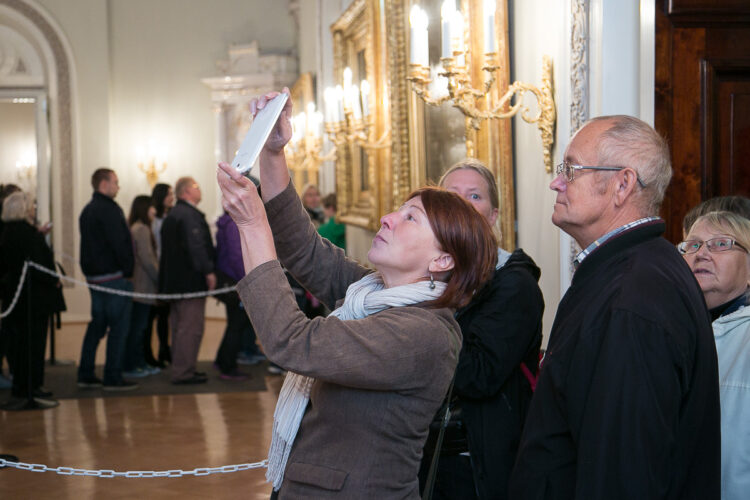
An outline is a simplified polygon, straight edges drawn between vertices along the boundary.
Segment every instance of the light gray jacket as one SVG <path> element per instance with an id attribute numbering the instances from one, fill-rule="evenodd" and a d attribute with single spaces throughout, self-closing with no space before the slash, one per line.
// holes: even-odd
<path id="1" fill-rule="evenodd" d="M 134 246 L 135 262 L 133 276 L 133 287 L 135 292 L 146 293 L 156 293 L 158 286 L 158 261 L 153 243 L 151 229 L 140 221 L 136 221 L 131 227 L 131 232 Z M 149 304 L 153 304 L 157 301 L 150 299 L 133 298 L 135 302 Z"/>

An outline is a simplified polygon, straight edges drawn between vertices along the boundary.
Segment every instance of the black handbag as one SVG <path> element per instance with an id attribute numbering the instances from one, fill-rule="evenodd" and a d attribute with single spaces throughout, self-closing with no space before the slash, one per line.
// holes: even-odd
<path id="1" fill-rule="evenodd" d="M 441 414 L 438 434 L 436 440 L 430 467 L 422 496 L 422 500 L 430 500 L 432 496 L 439 458 L 446 429 L 449 425 L 451 418 L 451 405 L 452 391 L 455 379 L 455 374 L 451 382 L 447 393 L 446 402 L 438 413 Z"/>

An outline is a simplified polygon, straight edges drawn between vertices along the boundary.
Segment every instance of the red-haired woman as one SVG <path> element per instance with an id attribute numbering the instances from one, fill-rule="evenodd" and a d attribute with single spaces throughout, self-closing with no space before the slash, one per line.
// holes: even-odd
<path id="1" fill-rule="evenodd" d="M 290 182 L 283 150 L 291 135 L 289 103 L 260 154 L 262 202 L 253 183 L 222 162 L 217 178 L 223 194 L 223 205 L 239 227 L 247 276 L 238 284 L 238 291 L 269 359 L 289 370 L 277 404 L 267 477 L 279 498 L 419 498 L 418 467 L 430 421 L 443 400 L 454 372 L 461 343 L 461 332 L 453 317 L 454 310 L 468 302 L 476 289 L 492 274 L 498 254 L 490 225 L 460 196 L 435 187 L 415 191 L 397 211 L 384 216 L 367 257 L 378 271 L 374 272 L 345 257 L 344 252 L 318 236 Z M 334 310 L 329 317 L 306 318 L 296 305 L 279 261 L 312 293 Z M 253 114 L 264 105 L 274 92 L 250 103 Z"/>

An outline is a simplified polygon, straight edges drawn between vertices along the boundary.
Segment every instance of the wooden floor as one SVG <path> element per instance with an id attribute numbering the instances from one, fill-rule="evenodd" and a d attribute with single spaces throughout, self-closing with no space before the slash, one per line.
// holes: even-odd
<path id="1" fill-rule="evenodd" d="M 22 462 L 87 469 L 110 469 L 118 471 L 179 469 L 183 470 L 258 462 L 265 458 L 270 440 L 273 412 L 282 378 L 269 375 L 266 381 L 269 391 L 259 392 L 60 400 L 60 406 L 53 409 L 16 412 L 0 411 L 0 453 L 14 453 Z M 84 499 L 167 498 L 198 499 L 268 499 L 271 488 L 264 481 L 265 469 L 184 478 L 103 478 L 59 475 L 51 472 L 40 473 L 6 468 L 0 470 L 0 499 Z M 85 325 L 64 325 L 57 335 L 57 358 L 77 361 Z M 209 320 L 199 359 L 213 359 L 224 328 L 223 321 Z M 103 363 L 103 344 L 97 357 L 99 363 Z"/>

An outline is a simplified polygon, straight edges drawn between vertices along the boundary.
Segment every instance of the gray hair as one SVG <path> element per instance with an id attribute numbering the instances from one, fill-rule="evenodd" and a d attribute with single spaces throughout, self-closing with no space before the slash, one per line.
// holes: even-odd
<path id="1" fill-rule="evenodd" d="M 3 202 L 2 209 L 2 221 L 6 222 L 22 220 L 30 221 L 33 207 L 33 202 L 30 196 L 21 191 L 10 194 Z"/>
<path id="2" fill-rule="evenodd" d="M 666 142 L 653 127 L 635 117 L 624 115 L 613 115 L 594 118 L 588 122 L 603 121 L 609 122 L 613 125 L 600 135 L 597 151 L 599 165 L 628 167 L 635 170 L 646 186 L 637 196 L 641 203 L 645 215 L 658 215 L 659 210 L 672 175 L 670 153 Z"/>

